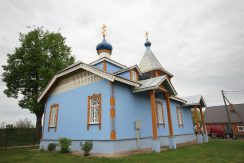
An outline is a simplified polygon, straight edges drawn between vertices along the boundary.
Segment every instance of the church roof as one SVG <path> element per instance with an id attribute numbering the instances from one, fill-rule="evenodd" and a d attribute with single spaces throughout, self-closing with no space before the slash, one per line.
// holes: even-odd
<path id="1" fill-rule="evenodd" d="M 154 89 L 158 89 L 160 85 L 164 82 L 166 82 L 166 86 L 168 87 L 167 90 L 169 90 L 173 95 L 177 95 L 177 93 L 173 86 L 167 78 L 167 77 L 165 74 L 164 76 L 160 76 L 144 80 L 139 81 L 138 83 L 142 84 L 141 85 L 140 87 L 134 88 L 133 92 L 140 92 Z"/>
<path id="2" fill-rule="evenodd" d="M 150 48 L 151 44 L 152 43 L 147 40 L 144 45 L 145 45 L 146 49 L 146 51 L 143 56 L 143 57 L 140 62 L 139 67 L 142 72 L 143 73 L 148 72 L 154 70 L 161 70 L 170 76 L 173 77 L 173 74 L 172 74 L 165 70 L 154 54 L 151 50 Z"/>
<path id="3" fill-rule="evenodd" d="M 115 75 L 120 74 L 133 69 L 137 69 L 137 70 L 141 76 L 141 72 L 138 66 L 136 65 L 132 66 L 131 66 L 117 71 L 113 73 Z"/>
<path id="4" fill-rule="evenodd" d="M 140 68 L 142 72 L 146 72 L 157 69 L 163 69 L 162 65 L 160 63 L 153 53 L 148 46 L 146 49 L 146 51 L 139 65 L 139 69 Z"/>
<path id="5" fill-rule="evenodd" d="M 48 92 L 52 87 L 58 79 L 70 73 L 80 69 L 83 69 L 90 72 L 95 74 L 103 78 L 113 82 L 113 81 L 117 81 L 122 83 L 130 85 L 130 86 L 139 87 L 140 85 L 139 83 L 132 81 L 116 76 L 113 75 L 97 68 L 93 66 L 86 64 L 82 62 L 77 62 L 69 66 L 63 70 L 59 72 L 55 75 L 53 77 L 43 91 L 39 96 L 38 98 L 38 102 L 42 100 L 48 93 Z"/>
<path id="6" fill-rule="evenodd" d="M 204 107 L 208 107 L 207 106 L 202 96 L 201 95 L 197 95 L 195 96 L 181 97 L 183 100 L 187 101 L 185 105 L 186 106 L 199 106 L 200 105 Z"/>
<path id="7" fill-rule="evenodd" d="M 96 46 L 96 50 L 98 51 L 103 50 L 107 50 L 112 51 L 112 49 L 113 49 L 111 44 L 106 41 L 105 37 L 104 37 L 101 43 L 100 43 Z"/>

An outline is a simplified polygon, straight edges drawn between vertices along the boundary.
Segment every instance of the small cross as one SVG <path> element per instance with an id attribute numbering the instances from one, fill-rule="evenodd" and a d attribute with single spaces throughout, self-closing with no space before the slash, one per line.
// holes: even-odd
<path id="1" fill-rule="evenodd" d="M 149 33 L 147 30 L 145 34 L 146 38 L 147 39 L 148 39 Z"/>
<path id="2" fill-rule="evenodd" d="M 106 31 L 106 27 L 107 27 L 104 23 L 101 29 L 103 37 L 105 37 L 106 33 L 107 29 Z"/>

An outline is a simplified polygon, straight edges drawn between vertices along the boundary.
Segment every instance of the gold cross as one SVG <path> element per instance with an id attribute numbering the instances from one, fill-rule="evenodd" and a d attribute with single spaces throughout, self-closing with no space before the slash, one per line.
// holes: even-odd
<path id="1" fill-rule="evenodd" d="M 146 38 L 147 39 L 148 39 L 149 33 L 147 30 L 145 34 Z"/>
<path id="2" fill-rule="evenodd" d="M 105 37 L 106 33 L 107 29 L 106 31 L 106 27 L 107 27 L 104 23 L 101 29 L 103 37 Z"/>

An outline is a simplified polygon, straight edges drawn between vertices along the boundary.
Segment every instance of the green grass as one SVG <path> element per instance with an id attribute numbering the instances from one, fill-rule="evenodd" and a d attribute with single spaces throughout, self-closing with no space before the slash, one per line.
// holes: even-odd
<path id="1" fill-rule="evenodd" d="M 244 140 L 211 140 L 208 144 L 196 145 L 187 146 L 179 148 L 175 150 L 164 151 L 160 153 L 154 153 L 138 154 L 126 157 L 120 158 L 96 158 L 90 157 L 86 158 L 79 156 L 74 156 L 70 154 L 63 154 L 55 152 L 41 152 L 36 149 L 25 148 L 19 149 L 10 149 L 6 151 L 0 150 L 0 162 L 8 163 L 9 162 L 26 162 L 24 163 L 33 162 L 37 163 L 40 162 L 47 163 L 66 162 L 70 163 L 81 162 L 136 162 L 140 163 L 155 162 L 222 162 L 220 163 L 227 162 L 244 162 Z"/>

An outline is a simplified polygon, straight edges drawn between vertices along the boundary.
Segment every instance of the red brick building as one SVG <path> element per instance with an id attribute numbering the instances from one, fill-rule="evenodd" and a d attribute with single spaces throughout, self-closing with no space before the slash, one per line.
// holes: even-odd
<path id="1" fill-rule="evenodd" d="M 220 128 L 224 130 L 225 132 L 225 128 L 228 123 L 229 122 L 228 117 L 226 110 L 226 107 L 223 105 L 219 106 L 217 106 L 207 107 L 205 113 L 205 121 L 207 128 L 208 129 L 212 128 L 210 127 Z M 230 117 L 231 124 L 234 136 L 244 136 L 244 104 L 237 104 L 233 105 L 228 105 L 228 110 Z"/>

